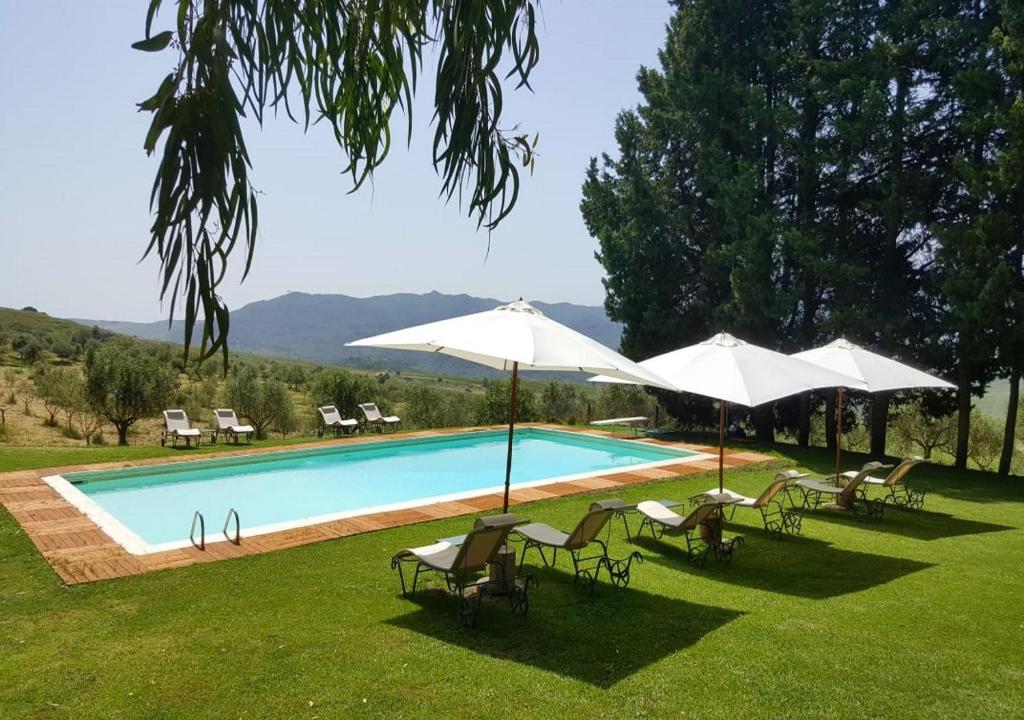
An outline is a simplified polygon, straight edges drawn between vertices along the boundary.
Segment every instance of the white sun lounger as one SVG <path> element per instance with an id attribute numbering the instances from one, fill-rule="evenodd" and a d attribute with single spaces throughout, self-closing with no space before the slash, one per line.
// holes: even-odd
<path id="1" fill-rule="evenodd" d="M 639 427 L 648 424 L 649 418 L 645 416 L 634 416 L 630 417 L 624 417 L 598 420 L 590 422 L 591 426 L 602 427 L 629 426 L 632 430 L 634 435 L 636 435 Z"/>
<path id="2" fill-rule="evenodd" d="M 659 539 L 665 535 L 681 535 L 685 538 L 687 555 L 690 562 L 703 567 L 709 553 L 713 551 L 717 558 L 726 562 L 731 560 L 734 549 L 745 541 L 741 535 L 711 544 L 699 531 L 701 525 L 715 515 L 723 504 L 716 502 L 706 502 L 695 507 L 685 517 L 678 514 L 659 501 L 644 501 L 637 504 L 635 509 L 645 517 L 636 536 L 642 535 L 645 526 L 649 528 L 653 537 Z"/>
<path id="3" fill-rule="evenodd" d="M 475 625 L 480 609 L 480 601 L 489 583 L 473 583 L 472 576 L 487 570 L 505 544 L 510 531 L 520 520 L 512 513 L 477 519 L 471 531 L 456 542 L 442 541 L 430 545 L 401 550 L 391 558 L 391 567 L 398 571 L 403 597 L 414 597 L 420 574 L 425 571 L 442 574 L 447 588 L 459 599 L 458 616 L 461 623 L 471 626 Z M 525 615 L 528 607 L 528 583 L 514 579 L 509 583 L 497 583 L 508 596 L 512 609 Z M 404 565 L 415 565 L 411 588 L 407 586 L 403 570 Z"/>
<path id="4" fill-rule="evenodd" d="M 234 410 L 226 408 L 213 410 L 216 419 L 218 432 L 224 434 L 226 439 L 230 439 L 237 443 L 240 437 L 245 436 L 250 443 L 255 430 L 251 425 L 241 425 Z"/>
<path id="5" fill-rule="evenodd" d="M 318 407 L 318 413 L 322 422 L 318 428 L 318 437 L 322 437 L 326 430 L 333 430 L 336 437 L 342 434 L 351 434 L 359 431 L 359 421 L 353 418 L 343 419 L 336 406 L 330 405 Z"/>
<path id="6" fill-rule="evenodd" d="M 851 476 L 843 475 L 841 485 L 808 479 L 802 479 L 795 482 L 794 486 L 800 489 L 804 495 L 804 508 L 809 510 L 818 508 L 826 498 L 831 498 L 833 502 L 823 505 L 828 508 L 849 511 L 857 520 L 880 519 L 884 512 L 884 502 L 867 498 L 861 490 L 861 485 L 867 476 L 874 470 L 891 468 L 893 466 L 874 461 L 865 464 L 862 469 Z"/>
<path id="7" fill-rule="evenodd" d="M 545 567 L 552 567 L 556 563 L 558 549 L 569 553 L 574 569 L 574 583 L 577 589 L 583 589 L 593 593 L 602 568 L 607 569 L 612 582 L 621 588 L 629 584 L 631 562 L 640 557 L 639 553 L 633 553 L 624 560 L 614 560 L 608 555 L 607 543 L 599 539 L 598 535 L 616 513 L 625 507 L 620 499 L 592 502 L 585 514 L 569 534 L 543 523 L 530 523 L 514 528 L 512 535 L 525 541 L 520 562 L 520 571 L 525 563 L 526 553 L 532 548 L 537 550 Z M 584 556 L 584 552 L 590 544 L 596 544 L 601 550 L 595 554 Z M 545 554 L 544 548 L 552 550 L 550 561 Z"/>
<path id="8" fill-rule="evenodd" d="M 875 487 L 888 492 L 883 498 L 883 503 L 888 503 L 903 509 L 919 509 L 923 507 L 925 496 L 924 491 L 910 488 L 907 476 L 910 471 L 918 465 L 929 461 L 919 456 L 906 457 L 884 478 L 875 477 L 869 474 L 863 477 L 861 486 L 858 490 L 862 498 L 866 498 L 868 488 Z M 842 472 L 843 477 L 851 480 L 857 476 L 857 471 Z"/>
<path id="9" fill-rule="evenodd" d="M 808 473 L 800 473 L 795 470 L 788 470 L 777 474 L 767 488 L 756 498 L 744 496 L 727 488 L 721 490 L 713 488 L 690 499 L 695 502 L 706 500 L 730 505 L 730 509 L 737 507 L 757 509 L 761 514 L 765 529 L 774 533 L 790 532 L 795 534 L 800 532 L 803 507 L 790 502 L 790 507 L 786 507 L 786 501 L 789 497 L 787 491 L 793 482 L 808 477 Z"/>
<path id="10" fill-rule="evenodd" d="M 383 416 L 380 411 L 374 403 L 365 403 L 358 405 L 365 417 L 365 426 L 373 425 L 378 431 L 382 431 L 384 427 L 391 427 L 396 431 L 401 419 L 397 416 Z"/>
<path id="11" fill-rule="evenodd" d="M 198 446 L 203 432 L 197 428 L 192 428 L 184 409 L 171 409 L 163 411 L 165 422 L 165 428 L 161 434 L 161 446 L 165 445 L 169 438 L 175 448 L 179 438 L 184 438 L 188 446 L 194 438 Z"/>

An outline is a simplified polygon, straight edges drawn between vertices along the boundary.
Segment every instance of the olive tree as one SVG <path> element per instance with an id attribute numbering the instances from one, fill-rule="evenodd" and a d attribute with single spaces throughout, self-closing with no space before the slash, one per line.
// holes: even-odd
<path id="1" fill-rule="evenodd" d="M 85 364 L 86 396 L 93 411 L 113 424 L 118 432 L 118 445 L 127 445 L 127 434 L 129 429 L 139 418 L 155 414 L 165 407 L 177 384 L 176 372 L 168 364 L 140 347 L 126 343 L 109 341 L 90 351 Z"/>
<path id="2" fill-rule="evenodd" d="M 243 366 L 230 375 L 224 386 L 223 397 L 225 404 L 233 408 L 238 415 L 245 417 L 253 427 L 257 439 L 265 438 L 268 430 L 280 419 L 288 427 L 287 415 L 292 411 L 292 402 L 286 386 L 280 381 L 272 379 L 263 379 L 256 368 L 249 366 Z"/>
<path id="3" fill-rule="evenodd" d="M 168 73 L 140 109 L 153 115 L 143 146 L 148 154 L 160 154 L 150 200 L 154 215 L 147 253 L 155 252 L 161 263 L 161 298 L 170 292 L 172 319 L 177 298 L 183 297 L 186 356 L 196 321 L 202 317 L 202 357 L 221 351 L 227 368 L 228 310 L 215 292 L 234 249 L 244 248 L 246 272 L 252 260 L 258 231 L 257 192 L 249 177 L 251 163 L 239 119 L 247 114 L 261 125 L 267 112 L 284 115 L 303 124 L 320 123 L 333 131 L 354 189 L 370 179 L 391 150 L 394 111 L 405 113 L 411 140 L 413 97 L 425 55 L 437 61 L 433 87 L 433 163 L 440 177 L 442 196 L 467 198 L 468 211 L 482 227 L 493 228 L 512 210 L 518 196 L 520 167 L 532 167 L 535 140 L 502 122 L 504 79 L 525 87 L 540 56 L 535 24 L 537 0 L 477 0 L 468 3 L 445 0 L 324 0 L 320 2 L 274 2 L 270 0 L 177 0 L 172 28 L 159 30 L 158 11 L 170 2 L 150 0 L 143 39 L 132 46 L 146 52 L 167 52 Z"/>

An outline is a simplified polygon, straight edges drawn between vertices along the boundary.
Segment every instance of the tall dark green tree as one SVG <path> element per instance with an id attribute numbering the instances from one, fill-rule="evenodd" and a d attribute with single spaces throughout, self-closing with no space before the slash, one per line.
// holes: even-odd
<path id="1" fill-rule="evenodd" d="M 1012 217 L 1013 187 L 1000 180 L 998 166 L 1007 141 L 1002 121 L 1011 98 L 1008 93 L 1007 76 L 996 46 L 1001 20 L 999 4 L 984 2 L 961 2 L 957 19 L 945 26 L 943 53 L 944 82 L 936 83 L 936 94 L 945 107 L 946 138 L 953 151 L 935 230 L 941 243 L 937 255 L 936 274 L 940 288 L 942 342 L 956 376 L 958 424 L 955 458 L 956 467 L 965 468 L 969 453 L 972 395 L 980 395 L 999 370 L 997 352 L 1007 345 L 1007 300 L 1013 287 L 1013 274 L 1007 262 L 1007 251 L 1014 243 L 1018 222 Z"/>
<path id="2" fill-rule="evenodd" d="M 1024 5 L 1014 0 L 999 2 L 1002 22 L 993 35 L 993 42 L 998 54 L 1007 85 L 1007 100 L 1000 109 L 999 124 L 1005 134 L 1004 143 L 996 162 L 996 179 L 1005 196 L 1003 217 L 1008 224 L 1003 259 L 1007 267 L 1010 286 L 1006 297 L 1007 327 L 1001 336 L 1000 351 L 1001 366 L 1009 381 L 1009 395 L 1002 450 L 998 470 L 1001 475 L 1009 474 L 1013 460 L 1016 443 L 1020 384 L 1024 361 Z"/>
<path id="3" fill-rule="evenodd" d="M 657 70 L 641 69 L 638 79 L 644 102 L 617 118 L 618 155 L 592 162 L 584 185 L 582 211 L 606 269 L 607 310 L 626 325 L 623 351 L 641 357 L 693 342 L 722 327 L 769 347 L 789 352 L 843 335 L 892 357 L 965 379 L 969 422 L 969 398 L 993 373 L 997 330 L 1012 315 L 1013 248 L 984 194 L 993 181 L 978 181 L 995 166 L 1007 121 L 998 119 L 1005 102 L 1005 61 L 994 60 L 993 36 L 1001 22 L 997 4 L 965 0 L 907 0 L 903 1 L 765 0 L 757 2 L 678 1 Z M 872 452 L 883 455 L 891 394 L 853 398 L 870 419 Z M 807 442 L 811 398 L 779 405 L 777 419 Z M 770 417 L 760 416 L 759 436 L 770 437 Z M 1021 355 L 1000 347 L 999 358 Z"/>

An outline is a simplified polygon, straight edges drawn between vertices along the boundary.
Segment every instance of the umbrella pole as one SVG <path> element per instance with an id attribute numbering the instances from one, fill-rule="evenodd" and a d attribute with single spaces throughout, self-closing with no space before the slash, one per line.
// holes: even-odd
<path id="1" fill-rule="evenodd" d="M 844 388 L 838 386 L 837 391 L 836 424 L 836 448 L 835 471 L 835 481 L 838 485 L 840 477 L 840 465 L 841 449 L 843 402 L 844 398 Z"/>
<path id="2" fill-rule="evenodd" d="M 503 507 L 503 513 L 507 513 L 509 504 L 510 480 L 511 471 L 514 428 L 516 418 L 517 406 L 518 366 L 518 361 L 513 363 L 511 382 L 510 413 L 509 429 L 507 453 L 506 472 L 504 488 Z"/>
<path id="3" fill-rule="evenodd" d="M 723 399 L 719 401 L 720 411 L 719 446 L 719 465 L 718 469 L 719 481 L 719 489 L 721 494 L 724 488 L 723 472 L 724 464 L 724 437 L 725 433 L 726 403 Z"/>

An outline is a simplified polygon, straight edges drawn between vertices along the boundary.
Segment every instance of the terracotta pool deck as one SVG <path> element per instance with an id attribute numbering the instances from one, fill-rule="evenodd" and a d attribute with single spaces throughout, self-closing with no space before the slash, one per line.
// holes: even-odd
<path id="1" fill-rule="evenodd" d="M 152 571 L 263 553 L 383 529 L 501 509 L 503 495 L 495 493 L 461 500 L 424 505 L 409 509 L 365 515 L 240 539 L 239 546 L 229 542 L 208 542 L 204 550 L 192 547 L 141 555 L 130 554 L 86 516 L 43 481 L 42 477 L 86 470 L 102 470 L 237 455 L 237 451 L 125 462 L 81 465 L 0 473 L 0 501 L 23 528 L 27 535 L 64 583 L 71 585 L 130 576 Z M 509 500 L 512 505 L 641 483 L 717 469 L 717 458 L 692 460 L 655 468 L 609 474 L 511 491 Z M 468 430 L 457 429 L 360 436 L 277 447 L 251 448 L 252 454 L 357 443 L 378 442 L 396 438 L 429 437 Z M 732 468 L 772 459 L 768 455 L 726 449 L 725 467 Z M 646 438 L 640 441 L 717 455 L 718 448 Z M 619 437 L 610 432 L 586 429 L 589 434 Z M 530 423 L 532 427 L 570 428 Z"/>

